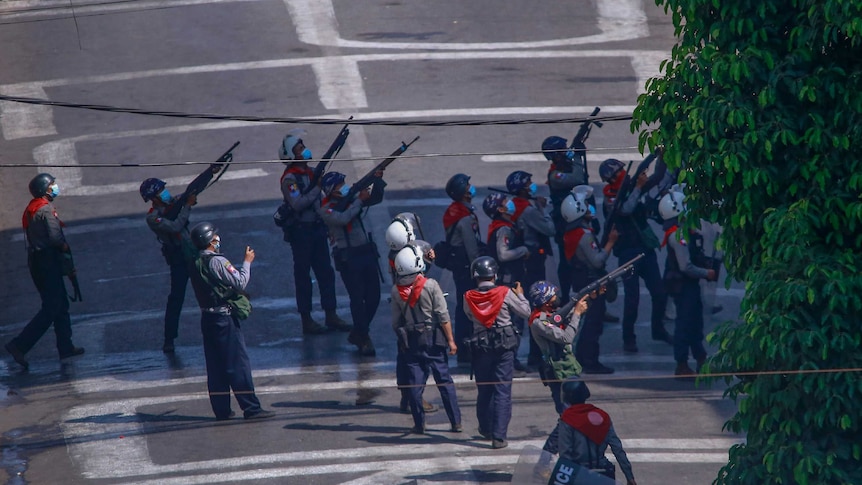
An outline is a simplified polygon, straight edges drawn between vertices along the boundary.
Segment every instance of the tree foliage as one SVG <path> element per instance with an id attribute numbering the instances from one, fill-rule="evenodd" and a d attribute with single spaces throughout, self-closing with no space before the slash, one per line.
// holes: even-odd
<path id="1" fill-rule="evenodd" d="M 687 183 L 687 203 L 693 214 L 721 224 L 729 276 L 747 283 L 739 321 L 722 324 L 710 338 L 720 346 L 707 367 L 713 372 L 733 373 L 787 371 L 729 379 L 726 395 L 738 403 L 737 413 L 724 425 L 727 430 L 745 434 L 747 443 L 733 447 L 715 482 L 722 484 L 817 484 L 862 483 L 862 380 L 862 275 L 862 161 L 862 0 L 737 0 L 655 0 L 673 19 L 678 40 L 670 59 L 661 65 L 662 76 L 650 80 L 635 112 L 632 129 L 640 132 L 640 147 L 664 145 L 669 167 L 685 166 L 680 178 Z"/>

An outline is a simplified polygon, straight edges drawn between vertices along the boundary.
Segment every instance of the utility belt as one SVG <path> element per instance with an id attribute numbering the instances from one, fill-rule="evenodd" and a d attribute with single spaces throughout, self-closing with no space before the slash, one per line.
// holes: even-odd
<path id="1" fill-rule="evenodd" d="M 335 269 L 340 272 L 350 269 L 352 263 L 357 262 L 363 258 L 369 257 L 376 260 L 379 256 L 376 244 L 372 241 L 358 246 L 351 246 L 344 248 L 334 248 L 332 253 Z"/>
<path id="2" fill-rule="evenodd" d="M 443 346 L 438 343 L 437 335 L 439 327 L 431 325 L 423 325 L 419 325 L 403 326 L 396 329 L 399 347 L 414 352 L 421 351 L 434 346 Z"/>
<path id="3" fill-rule="evenodd" d="M 230 305 L 223 305 L 221 306 L 211 307 L 207 308 L 201 307 L 201 311 L 204 313 L 227 315 L 232 314 Z"/>
<path id="4" fill-rule="evenodd" d="M 514 325 L 500 326 L 496 325 L 485 331 L 480 331 L 475 333 L 470 337 L 462 342 L 472 351 L 479 351 L 486 352 L 515 350 L 518 346 L 520 342 L 520 334 Z"/>

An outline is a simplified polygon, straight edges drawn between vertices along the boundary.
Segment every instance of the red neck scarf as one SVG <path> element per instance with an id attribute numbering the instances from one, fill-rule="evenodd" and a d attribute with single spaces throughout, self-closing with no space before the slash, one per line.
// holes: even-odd
<path id="1" fill-rule="evenodd" d="M 308 167 L 302 167 L 298 165 L 290 164 L 284 171 L 281 177 L 281 183 L 288 174 L 300 175 L 304 175 L 310 178 L 313 176 L 313 170 Z"/>
<path id="2" fill-rule="evenodd" d="M 505 298 L 509 290 L 508 286 L 499 286 L 493 288 L 488 291 L 470 290 L 465 293 L 465 299 L 469 309 L 482 325 L 489 329 L 493 325 L 504 303 Z"/>
<path id="3" fill-rule="evenodd" d="M 396 285 L 402 301 L 406 301 L 411 308 L 415 307 L 416 304 L 427 281 L 427 279 L 423 274 L 418 274 L 412 283 L 407 285 Z"/>
<path id="4" fill-rule="evenodd" d="M 664 238 L 661 244 L 661 247 L 665 247 L 667 244 L 671 235 L 678 229 L 678 225 L 675 224 L 665 231 L 665 233 Z"/>
<path id="5" fill-rule="evenodd" d="M 626 170 L 620 170 L 617 175 L 615 179 L 611 182 L 605 185 L 603 189 L 603 193 L 607 199 L 612 199 L 617 196 L 626 176 Z"/>
<path id="6" fill-rule="evenodd" d="M 519 197 L 514 197 L 510 200 L 513 200 L 516 209 L 514 215 L 512 215 L 512 221 L 516 222 L 526 208 L 530 206 L 530 200 L 525 198 Z"/>
<path id="7" fill-rule="evenodd" d="M 606 439 L 611 423 L 609 415 L 604 411 L 591 404 L 576 404 L 567 408 L 563 413 L 561 417 L 562 421 L 583 434 L 591 441 L 597 445 L 601 445 Z"/>
<path id="8" fill-rule="evenodd" d="M 541 309 L 535 309 L 531 314 L 528 320 L 528 325 L 532 325 L 533 321 L 544 311 Z"/>
<path id="9" fill-rule="evenodd" d="M 30 201 L 24 212 L 22 216 L 22 225 L 25 232 L 35 216 L 35 213 L 41 208 L 50 203 L 43 197 L 35 198 Z M 65 226 L 64 225 L 61 220 L 61 226 Z"/>
<path id="10" fill-rule="evenodd" d="M 501 219 L 493 219 L 489 225 L 488 230 L 488 235 L 487 244 L 497 244 L 491 240 L 496 230 L 502 227 L 512 227 L 514 223 Z"/>
<path id="11" fill-rule="evenodd" d="M 564 248 L 566 261 L 570 261 L 574 257 L 580 242 L 582 238 L 590 229 L 583 227 L 578 227 L 569 231 L 564 234 Z"/>
<path id="12" fill-rule="evenodd" d="M 443 221 L 444 229 L 448 230 L 453 225 L 457 223 L 461 219 L 465 217 L 470 216 L 472 212 L 463 202 L 456 201 L 449 205 L 449 206 L 444 214 Z"/>

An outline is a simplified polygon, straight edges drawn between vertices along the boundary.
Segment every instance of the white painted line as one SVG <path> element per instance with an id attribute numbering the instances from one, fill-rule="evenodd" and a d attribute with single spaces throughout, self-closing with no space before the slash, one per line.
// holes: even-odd
<path id="1" fill-rule="evenodd" d="M 313 70 L 317 78 L 319 98 L 324 107 L 330 110 L 352 110 L 366 108 L 368 104 L 361 76 L 357 62 L 343 56 L 334 56 L 312 64 Z"/>
<path id="2" fill-rule="evenodd" d="M 63 195 L 70 196 L 97 196 L 115 194 L 120 194 L 137 193 L 140 186 L 140 182 L 131 182 L 129 183 L 120 183 L 105 185 L 88 185 L 73 187 L 66 189 L 65 187 Z M 270 176 L 267 172 L 261 169 L 246 169 L 242 170 L 229 170 L 222 176 L 221 180 L 235 180 Z M 185 187 L 196 175 L 194 176 L 180 177 L 176 177 L 165 179 L 168 185 L 176 187 Z"/>
<path id="3" fill-rule="evenodd" d="M 124 3 L 116 3 L 109 0 L 104 4 L 94 3 L 87 5 L 73 5 L 67 0 L 7 0 L 0 2 L 0 20 L 7 20 L 37 18 L 72 17 L 74 7 L 74 14 L 79 17 L 91 14 L 114 13 L 126 11 L 137 11 L 157 8 L 189 6 L 228 3 L 258 2 L 262 0 L 172 0 L 168 2 L 161 0 L 142 0 Z"/>
<path id="4" fill-rule="evenodd" d="M 522 155 L 484 155 L 480 158 L 483 162 L 490 163 L 533 163 L 537 162 L 548 163 L 547 159 L 541 154 L 530 154 Z M 588 163 L 600 163 L 605 160 L 611 158 L 615 158 L 621 160 L 642 160 L 644 156 L 636 152 L 593 151 L 587 153 L 587 159 Z"/>
<path id="5" fill-rule="evenodd" d="M 3 137 L 7 140 L 44 136 L 57 134 L 56 128 L 53 123 L 53 112 L 50 106 L 33 105 L 11 102 L 0 102 L 0 125 Z M 47 99 L 47 94 L 43 88 L 35 84 L 19 85 L 0 88 L 0 93 L 7 96 L 30 97 L 42 99 Z"/>
<path id="6" fill-rule="evenodd" d="M 631 60 L 632 66 L 638 79 L 637 90 L 638 95 L 645 93 L 645 84 L 651 78 L 662 75 L 659 68 L 662 61 L 670 58 L 670 53 L 663 53 L 652 51 L 646 51 L 639 55 L 632 55 Z"/>

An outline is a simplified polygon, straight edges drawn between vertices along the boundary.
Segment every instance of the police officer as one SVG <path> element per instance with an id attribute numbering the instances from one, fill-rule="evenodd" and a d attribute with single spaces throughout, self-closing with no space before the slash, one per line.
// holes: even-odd
<path id="1" fill-rule="evenodd" d="M 345 176 L 338 172 L 331 171 L 322 176 L 321 187 L 324 196 L 318 212 L 328 228 L 329 237 L 334 243 L 333 257 L 336 269 L 340 274 L 350 299 L 350 309 L 354 327 L 348 337 L 348 342 L 356 346 L 361 356 L 374 356 L 376 353 L 369 334 L 370 325 L 379 304 L 381 295 L 377 249 L 365 227 L 362 219 L 363 209 L 380 203 L 383 199 L 385 183 L 382 178 L 382 170 L 374 174 L 376 178 L 370 190 L 364 190 L 343 210 L 336 210 L 336 206 L 349 193 L 350 187 L 345 182 Z"/>
<path id="2" fill-rule="evenodd" d="M 603 249 L 598 247 L 592 227 L 592 214 L 587 201 L 592 194 L 592 187 L 583 185 L 575 188 L 573 193 L 564 200 L 561 209 L 562 216 L 567 223 L 564 238 L 564 256 L 571 266 L 573 278 L 572 285 L 574 289 L 583 288 L 603 275 L 606 262 L 618 238 L 618 233 L 612 228 L 606 244 Z M 613 374 L 614 369 L 599 363 L 599 339 L 603 331 L 603 317 L 606 306 L 606 298 L 602 290 L 590 302 L 576 346 L 577 360 L 582 364 L 584 373 L 597 374 Z"/>
<path id="3" fill-rule="evenodd" d="M 249 281 L 251 264 L 255 256 L 254 250 L 246 246 L 244 262 L 241 268 L 234 267 L 227 258 L 220 253 L 221 239 L 216 228 L 210 222 L 200 222 L 192 228 L 190 236 L 194 245 L 199 251 L 199 256 L 190 272 L 191 281 L 201 312 L 201 325 L 207 374 L 207 384 L 211 406 L 217 420 L 228 420 L 234 415 L 230 405 L 230 391 L 233 390 L 234 396 L 244 414 L 244 419 L 257 419 L 274 417 L 275 413 L 262 409 L 254 390 L 249 360 L 240 326 L 240 317 L 245 315 L 238 313 L 238 308 L 229 302 L 234 298 L 245 298 L 244 290 Z"/>
<path id="4" fill-rule="evenodd" d="M 10 353 L 14 360 L 26 370 L 30 366 L 25 356 L 53 323 L 57 349 L 61 360 L 83 354 L 85 349 L 73 346 L 71 323 L 69 312 L 69 301 L 63 276 L 74 274 L 75 269 L 70 265 L 71 259 L 70 249 L 63 232 L 63 225 L 52 202 L 60 193 L 60 188 L 53 176 L 47 173 L 40 173 L 29 182 L 29 190 L 33 198 L 25 209 L 22 219 L 28 255 L 28 264 L 31 276 L 41 298 L 41 308 L 19 334 L 5 345 L 5 349 Z"/>
<path id="5" fill-rule="evenodd" d="M 310 187 L 313 171 L 308 166 L 307 160 L 312 158 L 311 150 L 305 146 L 301 137 L 305 132 L 301 130 L 293 130 L 283 139 L 279 152 L 279 159 L 287 161 L 287 166 L 282 175 L 280 185 L 285 204 L 290 208 L 290 215 L 282 227 L 285 239 L 290 245 L 293 256 L 293 272 L 296 291 L 295 295 L 297 308 L 301 318 L 303 334 L 309 335 L 325 333 L 329 330 L 349 331 L 353 328 L 336 314 L 335 275 L 331 262 L 327 241 L 327 229 L 317 212 L 320 203 L 321 193 L 319 186 Z M 320 293 L 320 303 L 325 313 L 325 326 L 319 323 L 312 318 L 312 269 L 317 280 Z"/>
<path id="6" fill-rule="evenodd" d="M 425 264 L 423 253 L 415 246 L 409 244 L 398 252 L 395 259 L 396 280 L 391 292 L 393 325 L 408 372 L 407 384 L 410 393 L 409 405 L 414 421 L 413 433 L 421 434 L 425 433 L 425 413 L 423 393 L 429 373 L 433 374 L 436 383 L 453 432 L 462 432 L 461 416 L 454 384 L 448 368 L 448 355 L 455 355 L 457 351 L 444 295 L 437 281 L 424 276 Z"/>
<path id="7" fill-rule="evenodd" d="M 188 228 L 191 207 L 196 204 L 196 195 L 192 193 L 187 198 L 175 219 L 170 219 L 165 215 L 169 208 L 177 203 L 177 197 L 172 196 L 164 181 L 156 178 L 148 178 L 142 182 L 139 190 L 144 202 L 151 202 L 152 206 L 146 216 L 147 225 L 162 245 L 161 252 L 170 269 L 170 292 L 168 296 L 164 319 L 164 342 L 162 350 L 166 353 L 173 353 L 175 349 L 174 342 L 178 335 L 179 321 L 189 276 L 188 267 L 194 259 L 194 251 L 191 247 Z"/>
<path id="8" fill-rule="evenodd" d="M 673 340 L 674 356 L 677 363 L 675 376 L 690 376 L 697 373 L 688 366 L 689 350 L 696 363 L 696 371 L 700 372 L 707 355 L 703 343 L 703 303 L 701 293 L 700 280 L 715 281 L 717 277 L 713 260 L 705 255 L 703 245 L 703 237 L 698 230 L 690 230 L 687 236 L 682 235 L 678 229 L 679 220 L 684 214 L 685 208 L 683 191 L 676 185 L 660 200 L 659 211 L 664 221 L 665 236 L 662 245 L 668 247 L 664 280 L 667 290 L 674 299 L 677 315 Z"/>
<path id="9" fill-rule="evenodd" d="M 466 292 L 463 299 L 467 314 L 473 324 L 473 335 L 469 341 L 472 348 L 472 364 L 476 379 L 478 393 L 476 407 L 480 435 L 491 440 L 492 448 L 497 449 L 507 447 L 507 431 L 512 409 L 511 396 L 514 357 L 520 338 L 512 322 L 512 316 L 529 318 L 530 308 L 520 284 L 516 282 L 514 288 L 496 285 L 498 268 L 497 262 L 489 256 L 481 256 L 471 263 L 471 273 L 478 286 Z"/>
<path id="10" fill-rule="evenodd" d="M 447 208 L 443 216 L 443 225 L 446 235 L 446 239 L 455 250 L 455 257 L 451 269 L 456 291 L 455 327 L 454 332 L 456 341 L 461 342 L 472 334 L 472 325 L 465 312 L 463 304 L 463 294 L 475 286 L 470 272 L 470 265 L 479 255 L 484 246 L 479 229 L 479 224 L 472 201 L 476 191 L 475 187 L 470 183 L 470 177 L 460 172 L 452 176 L 448 181 L 445 189 L 447 194 L 453 201 Z M 471 359 L 467 346 L 460 346 L 457 358 L 459 364 L 469 364 Z"/>
<path id="11" fill-rule="evenodd" d="M 632 191 L 620 205 L 614 224 L 620 235 L 614 252 L 620 263 L 630 260 L 639 254 L 644 254 L 644 258 L 635 263 L 634 268 L 636 277 L 626 278 L 623 282 L 625 292 L 623 318 L 623 351 L 634 353 L 638 351 L 634 329 L 639 303 L 639 279 L 643 279 L 652 299 L 651 318 L 651 339 L 670 343 L 671 339 L 664 326 L 663 319 L 666 307 L 667 295 L 663 286 L 656 253 L 659 243 L 648 224 L 646 216 L 646 206 L 640 201 L 649 181 L 649 177 L 643 171 L 636 180 Z M 600 177 L 607 184 L 604 189 L 604 212 L 607 216 L 612 212 L 615 201 L 627 177 L 626 171 L 619 160 L 607 159 L 599 166 Z"/>
<path id="12" fill-rule="evenodd" d="M 525 288 L 529 288 L 536 282 L 545 279 L 545 268 L 546 258 L 552 254 L 551 241 L 555 234 L 556 228 L 551 218 L 545 211 L 547 204 L 547 199 L 537 195 L 538 187 L 536 183 L 531 180 L 532 174 L 524 171 L 514 171 L 506 178 L 506 187 L 509 192 L 516 195 L 511 199 L 515 206 L 515 212 L 511 217 L 515 225 L 516 231 L 522 235 L 523 241 L 531 256 L 525 260 L 525 274 L 521 283 Z M 527 365 L 537 367 L 541 364 L 542 355 L 540 350 L 533 339 L 529 339 L 529 350 Z"/>

